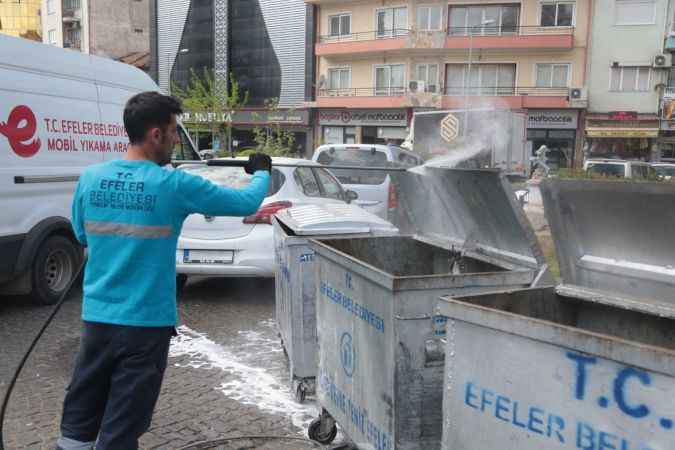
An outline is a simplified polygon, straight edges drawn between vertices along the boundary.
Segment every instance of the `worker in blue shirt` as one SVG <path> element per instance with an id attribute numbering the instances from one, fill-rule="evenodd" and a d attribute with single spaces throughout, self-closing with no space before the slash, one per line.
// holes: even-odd
<path id="1" fill-rule="evenodd" d="M 167 363 L 169 344 L 177 323 L 175 254 L 182 225 L 188 215 L 195 213 L 213 216 L 249 216 L 257 211 L 269 189 L 271 158 L 262 154 L 251 155 L 244 170 L 253 176 L 247 188 L 237 190 L 220 187 L 198 176 L 162 167 L 171 161 L 173 146 L 179 142 L 176 117 L 182 113 L 181 104 L 173 98 L 154 92 L 145 92 L 132 97 L 125 106 L 124 123 L 130 142 L 125 158 L 89 167 L 82 174 L 73 198 L 72 219 L 75 235 L 89 253 L 84 276 L 83 333 L 72 379 L 65 399 L 57 450 L 134 450 L 138 448 L 138 439 L 149 427 Z"/>

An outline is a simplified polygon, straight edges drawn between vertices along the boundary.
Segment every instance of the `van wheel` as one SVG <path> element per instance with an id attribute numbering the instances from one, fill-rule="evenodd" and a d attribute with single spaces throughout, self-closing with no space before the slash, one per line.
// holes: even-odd
<path id="1" fill-rule="evenodd" d="M 81 259 L 81 252 L 70 239 L 62 236 L 49 236 L 41 245 L 36 254 L 32 267 L 32 297 L 36 303 L 43 305 L 53 305 L 58 301 L 77 272 Z"/>

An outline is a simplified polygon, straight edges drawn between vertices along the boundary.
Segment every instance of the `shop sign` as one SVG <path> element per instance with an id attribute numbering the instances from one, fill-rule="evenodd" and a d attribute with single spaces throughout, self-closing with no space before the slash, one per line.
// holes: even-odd
<path id="1" fill-rule="evenodd" d="M 228 113 L 222 113 L 218 121 L 225 123 L 242 124 L 261 125 L 279 123 L 289 125 L 309 125 L 309 111 L 305 110 L 280 110 L 271 112 L 267 111 L 239 111 L 233 115 Z M 181 120 L 185 123 L 209 123 L 213 122 L 216 115 L 213 113 L 188 113 L 182 115 Z"/>
<path id="2" fill-rule="evenodd" d="M 528 120 L 527 127 L 531 129 L 577 129 L 578 123 L 578 112 L 575 110 L 530 110 L 528 113 Z"/>
<path id="3" fill-rule="evenodd" d="M 586 132 L 588 137 L 595 138 L 654 138 L 658 136 L 659 130 L 657 129 L 587 129 Z"/>
<path id="4" fill-rule="evenodd" d="M 331 126 L 395 126 L 406 127 L 408 119 L 406 110 L 359 110 L 347 109 L 341 110 L 319 110 L 319 124 Z"/>
<path id="5" fill-rule="evenodd" d="M 638 113 L 634 111 L 614 111 L 608 113 L 609 120 L 624 121 L 633 121 L 638 120 Z"/>

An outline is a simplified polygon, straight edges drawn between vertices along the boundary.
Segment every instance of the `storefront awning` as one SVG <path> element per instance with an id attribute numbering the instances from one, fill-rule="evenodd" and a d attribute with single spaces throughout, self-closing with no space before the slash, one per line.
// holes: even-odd
<path id="1" fill-rule="evenodd" d="M 659 128 L 610 128 L 586 127 L 586 133 L 587 137 L 594 138 L 656 138 L 659 134 Z"/>

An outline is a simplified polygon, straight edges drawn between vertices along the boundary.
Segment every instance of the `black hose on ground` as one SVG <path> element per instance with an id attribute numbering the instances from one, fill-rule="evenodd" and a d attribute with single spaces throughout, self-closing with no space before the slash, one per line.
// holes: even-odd
<path id="1" fill-rule="evenodd" d="M 228 442 L 240 440 L 280 440 L 297 441 L 311 444 L 315 446 L 315 448 L 321 448 L 320 444 L 305 438 L 285 436 L 261 435 L 248 435 L 250 436 L 242 435 L 244 436 L 225 437 L 212 440 L 199 442 L 187 445 L 176 450 L 203 450 L 210 449 L 214 446 L 224 444 Z"/>
<path id="2" fill-rule="evenodd" d="M 28 349 L 23 356 L 12 377 L 5 393 L 0 410 L 0 450 L 6 450 L 4 438 L 4 425 L 5 417 L 10 398 L 18 378 L 27 360 L 47 328 L 51 323 L 56 315 L 59 311 L 68 297 L 76 281 L 80 276 L 86 263 L 86 255 L 75 275 L 69 283 L 50 314 L 33 340 Z"/>

